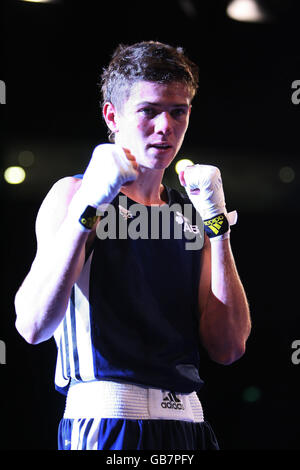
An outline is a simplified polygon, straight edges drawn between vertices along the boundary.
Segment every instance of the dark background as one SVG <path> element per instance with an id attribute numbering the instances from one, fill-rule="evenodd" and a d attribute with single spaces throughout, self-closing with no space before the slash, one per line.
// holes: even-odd
<path id="1" fill-rule="evenodd" d="M 46 5 L 7 0 L 1 2 L 1 60 L 0 79 L 6 82 L 6 104 L 1 106 L 1 178 L 0 182 L 2 255 L 0 338 L 6 345 L 6 364 L 0 364 L 0 449 L 55 450 L 57 427 L 63 412 L 64 398 L 53 390 L 56 349 L 52 340 L 37 346 L 29 346 L 15 331 L 14 295 L 27 272 L 35 254 L 34 221 L 42 200 L 56 179 L 83 171 L 95 145 L 106 141 L 106 130 L 101 117 L 98 86 L 100 73 L 117 45 L 152 39 L 184 47 L 187 53 L 200 67 L 200 90 L 193 104 L 190 128 L 178 158 L 187 157 L 197 162 L 217 165 L 221 168 L 228 210 L 238 209 L 239 222 L 232 230 L 232 249 L 250 303 L 253 327 L 245 356 L 232 366 L 220 366 L 209 360 L 203 351 L 201 374 L 206 384 L 200 395 L 207 419 L 213 427 L 224 450 L 295 449 L 299 448 L 300 390 L 299 380 L 300 366 L 292 363 L 292 342 L 300 338 L 298 285 L 299 247 L 299 129 L 300 107 L 292 103 L 292 82 L 300 78 L 299 25 L 299 1 L 269 1 L 275 20 L 262 24 L 239 23 L 226 17 L 226 0 L 162 1 L 140 2 L 62 1 Z M 19 164 L 20 152 L 31 151 L 35 159 L 26 169 L 27 177 L 21 185 L 8 185 L 2 175 L 6 167 Z M 166 173 L 166 182 L 179 188 L 173 163 Z M 280 169 L 287 166 L 292 169 L 292 181 L 284 182 L 280 177 Z"/>

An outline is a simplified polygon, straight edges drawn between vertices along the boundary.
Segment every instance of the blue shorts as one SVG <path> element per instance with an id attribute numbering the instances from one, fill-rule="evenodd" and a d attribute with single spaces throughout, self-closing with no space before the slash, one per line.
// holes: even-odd
<path id="1" fill-rule="evenodd" d="M 175 420 L 136 420 L 112 418 L 86 419 L 62 419 L 59 426 L 58 439 L 58 446 L 59 450 L 175 450 L 220 450 L 215 435 L 208 422 L 202 422 L 198 423 Z"/>

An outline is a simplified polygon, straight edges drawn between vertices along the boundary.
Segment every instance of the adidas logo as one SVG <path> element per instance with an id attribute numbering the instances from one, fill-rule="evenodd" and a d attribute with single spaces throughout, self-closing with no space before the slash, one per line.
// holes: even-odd
<path id="1" fill-rule="evenodd" d="M 215 217 L 209 220 L 205 220 L 204 223 L 215 235 L 218 235 L 220 231 L 225 220 L 226 220 L 224 215 L 222 214 L 220 215 Z"/>
<path id="2" fill-rule="evenodd" d="M 183 410 L 185 409 L 182 402 L 181 401 L 176 395 L 175 393 L 168 392 L 167 394 L 161 403 L 161 407 L 165 409 L 167 408 L 170 409 Z"/>

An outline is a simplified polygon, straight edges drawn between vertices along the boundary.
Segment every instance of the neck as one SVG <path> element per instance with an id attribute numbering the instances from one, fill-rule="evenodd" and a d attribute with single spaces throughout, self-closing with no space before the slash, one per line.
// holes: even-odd
<path id="1" fill-rule="evenodd" d="M 162 185 L 162 181 L 164 170 L 153 170 L 140 166 L 138 178 L 134 181 L 121 187 L 121 192 L 136 202 L 145 205 L 151 205 L 157 204 L 161 205 L 167 202 L 167 196 L 165 193 L 164 186 Z"/>

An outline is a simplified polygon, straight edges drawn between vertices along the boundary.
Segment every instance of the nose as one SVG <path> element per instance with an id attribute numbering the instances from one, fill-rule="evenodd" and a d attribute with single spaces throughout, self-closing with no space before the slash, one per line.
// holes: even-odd
<path id="1" fill-rule="evenodd" d="M 168 112 L 164 111 L 166 112 L 162 112 L 156 116 L 155 125 L 155 132 L 159 134 L 168 135 L 172 132 L 172 119 L 171 115 Z"/>

